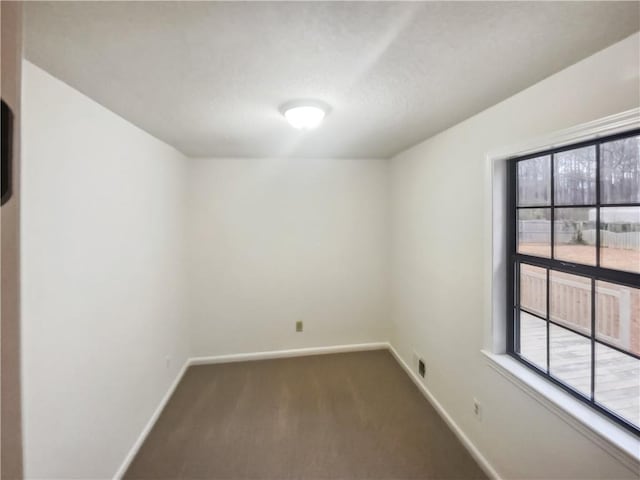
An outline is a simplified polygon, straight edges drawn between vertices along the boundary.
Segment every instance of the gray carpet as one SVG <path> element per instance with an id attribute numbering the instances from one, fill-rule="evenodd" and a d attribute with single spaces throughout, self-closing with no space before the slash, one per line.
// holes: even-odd
<path id="1" fill-rule="evenodd" d="M 129 479 L 448 479 L 485 479 L 485 475 L 387 350 L 371 351 L 190 367 L 125 475 Z"/>

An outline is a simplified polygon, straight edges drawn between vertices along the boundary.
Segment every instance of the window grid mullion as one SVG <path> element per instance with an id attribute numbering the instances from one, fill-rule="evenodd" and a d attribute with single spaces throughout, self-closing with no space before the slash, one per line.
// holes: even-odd
<path id="1" fill-rule="evenodd" d="M 546 270 L 546 360 L 547 358 L 546 366 L 546 370 L 549 375 L 550 373 L 550 317 L 551 319 L 550 310 L 550 304 L 551 306 L 550 297 L 550 270 L 548 267 Z"/>
<path id="2" fill-rule="evenodd" d="M 601 151 L 600 144 L 596 144 L 596 149 L 596 215 L 596 230 L 595 234 L 596 262 L 596 267 L 601 267 L 600 260 L 600 211 L 601 201 L 600 194 L 601 196 L 600 187 L 600 153 Z"/>
<path id="3" fill-rule="evenodd" d="M 633 272 L 622 271 L 601 267 L 595 267 L 591 265 L 579 264 L 571 262 L 550 259 L 546 257 L 538 257 L 517 253 L 515 255 L 516 260 L 529 264 L 543 268 L 550 268 L 554 270 L 576 275 L 595 278 L 599 280 L 631 286 L 635 288 L 640 284 L 640 274 Z"/>
<path id="4" fill-rule="evenodd" d="M 520 295 L 520 274 L 521 266 L 518 261 L 514 266 L 516 276 L 517 280 L 515 284 L 514 301 L 516 307 L 515 312 L 517 325 L 514 331 L 515 338 L 514 339 L 517 351 L 520 352 L 521 350 L 521 337 L 520 333 L 521 325 L 521 317 L 520 306 L 521 302 Z"/>
<path id="5" fill-rule="evenodd" d="M 555 153 L 550 154 L 550 179 L 551 183 L 550 190 L 550 257 L 552 261 L 555 257 Z M 550 308 L 551 304 L 550 297 L 550 278 L 551 280 L 550 268 L 546 268 L 546 294 L 547 300 L 546 323 L 546 340 L 547 374 L 551 374 L 550 347 L 550 323 L 551 315 Z"/>
<path id="6" fill-rule="evenodd" d="M 556 206 L 559 208 L 595 208 L 601 205 L 605 207 L 640 207 L 640 203 L 635 202 L 625 203 L 602 203 L 580 204 L 560 204 Z M 519 210 L 536 209 L 540 209 L 549 208 L 549 205 L 518 205 L 516 208 Z"/>
<path id="7" fill-rule="evenodd" d="M 596 302 L 595 297 L 596 293 L 595 286 L 595 279 L 591 277 L 591 333 L 590 337 L 591 341 L 591 364 L 590 397 L 592 401 L 595 401 L 595 347 L 596 309 Z"/>
<path id="8" fill-rule="evenodd" d="M 600 143 L 595 145 L 596 167 L 595 175 L 596 205 L 595 245 L 596 251 L 596 268 L 600 268 L 601 264 L 601 260 L 600 256 L 601 250 L 600 225 L 601 185 L 600 187 L 601 148 Z M 596 280 L 592 276 L 591 283 L 591 388 L 590 397 L 592 402 L 595 402 L 595 360 L 596 314 Z"/>
<path id="9" fill-rule="evenodd" d="M 550 243 L 550 258 L 555 260 L 555 192 L 555 188 L 554 167 L 555 155 L 553 152 L 550 156 L 550 180 L 551 184 L 550 189 Z"/>

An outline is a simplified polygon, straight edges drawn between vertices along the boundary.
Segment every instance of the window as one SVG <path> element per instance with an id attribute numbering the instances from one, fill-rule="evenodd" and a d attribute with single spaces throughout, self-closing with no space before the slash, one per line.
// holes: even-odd
<path id="1" fill-rule="evenodd" d="M 508 163 L 508 274 L 507 349 L 508 353 L 565 390 L 636 434 L 640 436 L 640 131 L 634 131 L 512 159 Z"/>

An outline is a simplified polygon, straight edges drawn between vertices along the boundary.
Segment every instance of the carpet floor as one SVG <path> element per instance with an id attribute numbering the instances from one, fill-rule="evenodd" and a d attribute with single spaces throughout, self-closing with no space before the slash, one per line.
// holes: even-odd
<path id="1" fill-rule="evenodd" d="M 455 436 L 387 350 L 371 351 L 199 366 L 189 368 L 125 475 L 126 479 L 297 479 L 486 479 L 485 475 Z"/>

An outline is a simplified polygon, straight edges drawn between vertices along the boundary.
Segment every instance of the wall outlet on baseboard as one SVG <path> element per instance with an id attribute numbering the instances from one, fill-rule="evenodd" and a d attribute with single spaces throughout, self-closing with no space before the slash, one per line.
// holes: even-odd
<path id="1" fill-rule="evenodd" d="M 301 320 L 297 320 L 295 326 L 295 331 L 298 332 L 303 332 L 303 321 Z"/>

